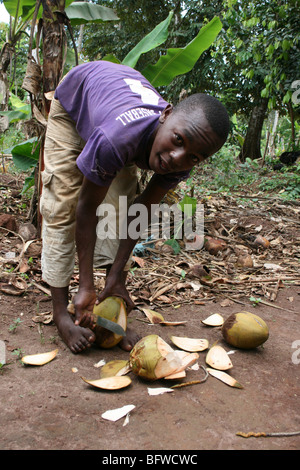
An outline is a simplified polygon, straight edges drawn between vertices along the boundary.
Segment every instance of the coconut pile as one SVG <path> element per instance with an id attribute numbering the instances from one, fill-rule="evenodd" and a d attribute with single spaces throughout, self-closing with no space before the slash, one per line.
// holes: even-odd
<path id="1" fill-rule="evenodd" d="M 205 379 L 177 384 L 173 388 L 203 382 L 209 374 L 217 378 L 232 387 L 244 388 L 239 382 L 226 372 L 233 367 L 232 361 L 224 348 L 217 344 L 209 346 L 209 341 L 204 338 L 192 338 L 176 336 L 170 336 L 171 346 L 157 334 L 150 334 L 138 341 L 130 352 L 128 360 L 114 360 L 102 366 L 99 379 L 91 381 L 84 379 L 88 384 L 101 388 L 106 388 L 108 383 L 116 388 L 123 388 L 131 383 L 131 378 L 123 379 L 130 372 L 146 381 L 151 382 L 162 379 L 169 380 L 185 379 L 189 369 L 199 369 L 198 361 L 200 352 L 206 351 L 205 362 L 207 367 L 201 366 L 206 374 Z M 237 348 L 246 349 L 253 349 L 263 344 L 269 338 L 269 329 L 265 322 L 257 315 L 247 312 L 241 312 L 229 316 L 225 321 L 220 314 L 212 314 L 202 322 L 207 326 L 214 327 L 221 327 L 221 333 L 227 343 Z M 154 311 L 145 309 L 145 313 L 151 322 L 164 324 L 164 319 L 162 315 Z M 115 314 L 111 316 L 115 322 L 119 321 Z M 113 298 L 107 298 L 108 302 L 113 302 Z M 101 310 L 97 309 L 98 315 L 101 314 Z M 121 340 L 118 338 L 116 344 Z"/>
<path id="2" fill-rule="evenodd" d="M 192 338 L 176 336 L 170 336 L 171 345 L 169 344 L 157 334 L 150 334 L 139 340 L 130 352 L 127 360 L 113 360 L 101 366 L 99 378 L 91 380 L 81 377 L 86 383 L 96 388 L 112 390 L 124 388 L 131 384 L 132 380 L 128 374 L 132 373 L 148 383 L 163 379 L 171 381 L 186 379 L 189 369 L 198 370 L 200 367 L 198 362 L 201 352 L 205 351 L 205 359 L 206 367 L 201 366 L 205 374 L 204 379 L 177 383 L 170 388 L 162 388 L 162 393 L 182 386 L 198 384 L 204 382 L 209 374 L 230 386 L 237 388 L 244 388 L 239 382 L 226 372 L 233 367 L 232 361 L 224 348 L 217 344 L 209 345 L 209 341 L 204 338 Z M 269 338 L 269 329 L 265 322 L 257 315 L 247 312 L 240 312 L 229 316 L 225 321 L 221 314 L 213 314 L 201 321 L 205 325 L 211 327 L 221 327 L 222 336 L 228 344 L 240 349 L 253 349 L 263 344 Z M 125 305 L 122 299 L 115 297 L 109 297 L 94 308 L 95 323 L 99 324 L 98 319 L 102 317 L 120 326 L 126 330 L 127 324 L 124 320 Z M 161 313 L 148 309 L 143 310 L 151 324 L 180 324 L 180 322 L 166 322 Z M 101 341 L 102 347 L 107 348 L 115 346 L 121 341 L 122 337 L 113 331 L 107 331 L 105 342 Z M 49 354 L 50 361 L 52 358 L 53 352 Z M 28 364 L 28 356 L 24 362 Z"/>
<path id="3" fill-rule="evenodd" d="M 128 359 L 122 360 L 117 359 L 101 365 L 99 378 L 91 379 L 81 377 L 84 382 L 96 388 L 108 390 L 117 390 L 128 386 L 133 382 L 130 373 L 147 382 L 152 382 L 160 380 L 175 381 L 180 381 L 169 388 L 156 389 L 155 393 L 163 393 L 184 386 L 202 383 L 210 375 L 235 388 L 244 388 L 241 384 L 227 372 L 233 365 L 229 355 L 222 346 L 217 344 L 209 345 L 209 341 L 204 338 L 192 338 L 176 336 L 170 336 L 170 345 L 157 334 L 150 334 L 139 340 L 128 354 Z M 225 321 L 221 314 L 213 314 L 202 321 L 204 325 L 211 327 L 221 327 L 222 338 L 230 345 L 242 349 L 253 349 L 263 344 L 269 338 L 269 329 L 265 322 L 257 315 L 247 312 L 241 312 L 230 315 Z M 95 325 L 101 325 L 101 321 L 104 317 L 106 326 L 111 327 L 103 336 L 103 327 L 100 326 L 99 335 L 101 339 L 100 345 L 105 349 L 113 347 L 121 341 L 122 335 L 116 333 L 114 325 L 118 325 L 126 332 L 127 325 L 125 304 L 122 299 L 115 297 L 110 297 L 94 307 L 94 313 Z M 25 356 L 20 359 L 24 365 L 36 366 L 45 364 L 51 361 L 56 357 L 58 349 L 49 352 Z M 162 314 L 145 308 L 144 312 L 151 323 L 158 323 L 165 324 Z M 201 367 L 205 373 L 205 377 L 199 380 L 185 381 L 189 370 L 197 370 Z M 202 351 L 205 355 L 205 367 L 198 363 Z"/>

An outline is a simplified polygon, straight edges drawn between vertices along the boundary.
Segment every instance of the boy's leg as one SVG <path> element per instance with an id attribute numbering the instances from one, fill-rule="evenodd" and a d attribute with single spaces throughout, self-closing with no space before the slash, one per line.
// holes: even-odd
<path id="1" fill-rule="evenodd" d="M 120 228 L 126 219 L 129 206 L 132 204 L 137 194 L 137 186 L 138 182 L 137 173 L 137 168 L 135 164 L 128 164 L 116 176 L 110 186 L 106 196 L 99 208 L 99 219 L 97 227 L 97 238 L 95 247 L 94 264 L 95 267 L 105 267 L 113 264 L 119 246 L 120 234 Z M 132 264 L 131 256 L 125 267 L 125 271 L 129 270 Z"/>
<path id="2" fill-rule="evenodd" d="M 41 259 L 43 278 L 50 286 L 53 304 L 53 315 L 54 321 L 62 338 L 73 352 L 79 352 L 89 346 L 94 340 L 94 334 L 89 330 L 75 325 L 67 311 L 68 299 L 68 286 L 73 273 L 75 256 L 75 212 L 83 177 L 76 165 L 76 159 L 82 150 L 84 143 L 78 134 L 73 122 L 57 100 L 53 100 L 49 116 L 44 151 L 44 158 L 45 168 L 42 173 L 42 181 L 43 185 L 40 206 L 42 218 L 42 231 L 43 247 Z"/>
<path id="3" fill-rule="evenodd" d="M 133 202 L 137 193 L 137 185 L 138 181 L 137 174 L 136 165 L 132 164 L 124 167 L 117 175 L 113 181 L 104 200 L 100 206 L 101 214 L 97 228 L 97 239 L 95 248 L 94 263 L 95 267 L 105 267 L 107 276 L 115 259 L 119 244 L 119 239 L 120 235 L 119 230 L 127 215 L 128 208 Z M 123 349 L 129 352 L 134 345 L 140 338 L 130 327 L 127 326 L 126 335 L 118 345 Z M 125 283 L 128 272 L 132 264 L 131 256 L 124 269 L 124 283 Z M 121 205 L 120 202 L 119 196 L 122 196 Z M 103 223 L 101 225 L 101 218 Z"/>

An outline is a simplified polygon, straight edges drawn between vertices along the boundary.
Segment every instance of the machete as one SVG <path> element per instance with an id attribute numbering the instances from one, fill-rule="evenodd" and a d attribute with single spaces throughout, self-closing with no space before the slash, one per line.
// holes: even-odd
<path id="1" fill-rule="evenodd" d="M 123 336 L 127 335 L 126 334 L 123 328 L 118 324 L 105 318 L 98 316 L 97 317 L 97 325 L 98 325 L 119 335 Z"/>

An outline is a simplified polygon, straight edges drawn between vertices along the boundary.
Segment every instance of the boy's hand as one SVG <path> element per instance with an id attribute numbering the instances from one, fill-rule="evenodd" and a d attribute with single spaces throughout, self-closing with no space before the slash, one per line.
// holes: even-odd
<path id="1" fill-rule="evenodd" d="M 96 301 L 96 294 L 94 290 L 80 289 L 74 298 L 75 314 L 75 324 L 87 328 L 93 328 L 95 324 L 94 320 L 92 315 L 94 306 Z"/>
<path id="2" fill-rule="evenodd" d="M 134 302 L 132 301 L 128 292 L 125 286 L 125 282 L 122 276 L 116 276 L 109 274 L 107 278 L 105 287 L 97 299 L 96 304 L 98 304 L 110 296 L 117 296 L 122 298 L 125 302 L 127 307 L 127 315 L 135 306 Z"/>

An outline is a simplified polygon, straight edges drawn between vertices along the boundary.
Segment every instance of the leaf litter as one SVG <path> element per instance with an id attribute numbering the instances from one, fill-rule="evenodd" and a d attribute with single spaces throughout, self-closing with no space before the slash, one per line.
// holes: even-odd
<path id="1" fill-rule="evenodd" d="M 229 195 L 202 199 L 205 217 L 204 238 L 222 241 L 222 249 L 213 255 L 203 246 L 197 250 L 185 250 L 186 243 L 178 239 L 180 251 L 176 253 L 162 249 L 165 240 L 155 239 L 151 249 L 146 242 L 147 250 L 143 257 L 135 257 L 135 268 L 128 280 L 128 289 L 137 307 L 152 310 L 174 308 L 184 304 L 206 304 L 217 299 L 229 300 L 235 303 L 247 303 L 250 296 L 258 296 L 275 308 L 278 290 L 285 285 L 300 285 L 299 263 L 300 253 L 300 225 L 299 218 L 300 208 L 296 201 L 284 201 L 274 198 L 262 198 L 258 195 L 254 207 L 247 205 L 247 198 L 241 200 Z M 26 240 L 21 229 L 27 220 L 25 215 L 20 212 L 18 200 L 12 197 L 5 200 L 6 209 L 15 221 L 14 230 L 0 225 L 0 263 L 1 267 L 0 290 L 9 295 L 22 295 L 26 292 L 39 291 L 50 294 L 49 290 L 42 280 L 40 262 L 41 240 L 34 237 L 34 230 L 28 233 L 33 237 Z M 95 270 L 95 283 L 101 290 L 104 282 L 104 271 Z M 240 266 L 237 260 L 242 256 L 250 256 L 253 263 L 252 267 Z M 70 291 L 76 292 L 78 288 L 78 271 L 75 270 Z M 173 321 L 164 315 L 161 324 Z M 4 198 L 4 192 L 0 193 L 0 200 Z M 262 238 L 269 243 L 259 243 Z M 13 253 L 12 257 L 6 256 Z"/>
<path id="2" fill-rule="evenodd" d="M 193 251 L 185 250 L 185 244 L 179 240 L 180 251 L 173 252 L 171 243 L 166 250 L 164 241 L 156 240 L 152 249 L 149 245 L 146 254 L 141 257 L 135 257 L 135 268 L 128 280 L 128 290 L 138 309 L 144 313 L 150 322 L 158 327 L 184 323 L 165 319 L 169 307 L 175 310 L 183 304 L 208 305 L 217 300 L 225 307 L 235 303 L 247 305 L 251 297 L 274 308 L 281 308 L 276 305 L 278 290 L 285 286 L 300 285 L 299 265 L 300 251 L 300 224 L 299 220 L 300 206 L 297 201 L 283 201 L 278 198 L 257 196 L 254 207 L 247 202 L 247 195 L 240 195 L 239 199 L 230 195 L 210 197 L 203 200 L 205 212 L 205 236 L 207 240 L 216 240 L 215 249 L 207 249 L 200 242 L 198 250 Z M 40 264 L 41 240 L 34 236 L 26 240 L 16 224 L 12 229 L 4 225 L 0 226 L 0 291 L 8 295 L 17 296 L 32 292 L 40 292 L 50 295 L 50 291 L 42 281 Z M 244 388 L 241 384 L 226 371 L 218 369 L 220 365 L 215 361 L 212 367 L 194 367 L 199 363 L 187 368 L 187 372 L 202 368 L 206 374 L 204 379 L 192 380 L 176 384 L 170 389 L 205 382 L 208 374 L 235 388 Z M 6 210 L 19 222 L 26 222 L 26 216 L 19 211 L 18 206 L 13 197 L 7 198 L 2 190 L 0 200 L 5 198 Z M 102 414 L 103 418 L 115 421 L 124 416 L 128 416 L 134 405 L 128 405 L 117 410 L 110 410 Z M 33 316 L 33 322 L 51 323 L 51 312 L 39 312 Z M 103 287 L 105 274 L 100 270 L 95 270 L 95 285 L 100 291 Z M 80 377 L 95 388 L 104 380 L 113 383 L 116 377 L 99 378 L 90 380 Z M 206 326 L 219 327 L 216 316 L 212 315 L 201 321 Z M 78 288 L 78 270 L 75 269 L 70 291 L 74 294 Z M 32 363 L 43 363 L 43 358 L 38 353 Z M 125 379 L 128 385 L 132 380 L 122 375 L 117 377 L 117 381 Z M 159 389 L 151 394 L 161 394 Z M 110 389 L 117 390 L 115 385 Z M 187 377 L 185 372 L 181 377 Z M 210 357 L 213 346 L 209 351 Z"/>

